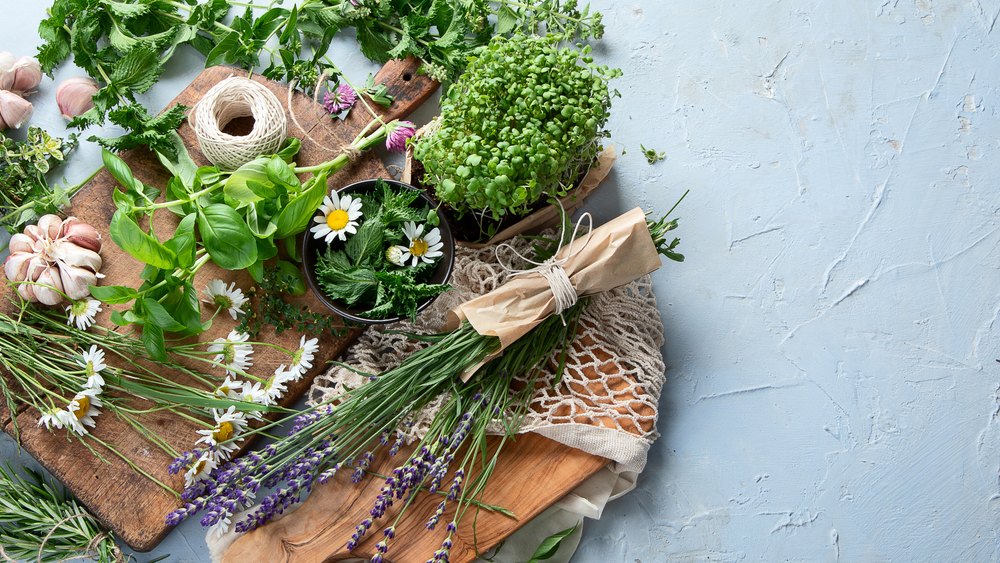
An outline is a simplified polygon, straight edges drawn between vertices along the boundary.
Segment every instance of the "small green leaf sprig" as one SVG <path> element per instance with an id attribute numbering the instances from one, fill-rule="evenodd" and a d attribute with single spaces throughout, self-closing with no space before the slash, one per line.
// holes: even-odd
<path id="1" fill-rule="evenodd" d="M 275 334 L 280 334 L 286 330 L 318 335 L 325 330 L 335 337 L 345 336 L 347 330 L 346 326 L 351 326 L 349 321 L 339 321 L 336 317 L 311 311 L 307 307 L 287 302 L 282 296 L 289 295 L 301 295 L 307 291 L 298 267 L 290 262 L 279 260 L 275 266 L 265 265 L 262 280 L 248 291 L 250 307 L 246 315 L 240 316 L 240 323 L 235 330 L 247 334 L 252 338 L 257 338 L 265 325 L 273 325 Z"/>
<path id="2" fill-rule="evenodd" d="M 462 216 L 467 213 L 492 216 L 495 221 L 508 214 L 523 215 L 545 193 L 565 196 L 582 172 L 592 165 L 600 149 L 600 139 L 610 135 L 604 130 L 613 97 L 608 81 L 621 75 L 620 70 L 594 64 L 589 48 L 558 47 L 558 36 L 534 37 L 518 35 L 510 39 L 496 38 L 471 64 L 442 101 L 440 127 L 432 134 L 420 138 L 415 144 L 415 156 L 427 169 L 423 182 L 434 186 L 436 196 Z"/>
<path id="3" fill-rule="evenodd" d="M 640 148 L 643 155 L 647 160 L 650 165 L 654 164 L 665 159 L 665 151 L 658 152 L 654 149 L 649 149 L 645 148 L 641 143 Z"/>
<path id="4" fill-rule="evenodd" d="M 316 267 L 317 278 L 326 295 L 351 307 L 362 306 L 371 307 L 359 316 L 376 319 L 397 315 L 405 315 L 415 319 L 420 303 L 449 289 L 447 284 L 427 284 L 441 258 L 439 252 L 430 251 L 425 239 L 433 230 L 426 233 L 422 232 L 412 241 L 406 231 L 414 228 L 435 212 L 426 205 L 413 205 L 419 198 L 418 192 L 377 180 L 374 192 L 361 194 L 361 214 L 356 233 L 349 236 L 343 245 L 331 244 L 323 251 L 318 252 Z M 403 259 L 404 253 L 412 255 L 412 264 Z"/>

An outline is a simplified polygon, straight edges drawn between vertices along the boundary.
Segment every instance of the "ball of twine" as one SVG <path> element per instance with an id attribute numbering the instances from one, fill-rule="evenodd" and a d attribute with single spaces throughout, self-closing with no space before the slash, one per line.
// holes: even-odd
<path id="1" fill-rule="evenodd" d="M 195 106 L 194 130 L 203 153 L 212 163 L 225 170 L 234 170 L 261 155 L 276 153 L 286 137 L 287 121 L 283 108 L 275 95 L 263 86 L 247 78 L 232 76 L 220 82 L 210 89 Z M 234 118 L 252 116 L 254 120 L 253 130 L 246 136 L 234 136 L 220 131 Z"/>

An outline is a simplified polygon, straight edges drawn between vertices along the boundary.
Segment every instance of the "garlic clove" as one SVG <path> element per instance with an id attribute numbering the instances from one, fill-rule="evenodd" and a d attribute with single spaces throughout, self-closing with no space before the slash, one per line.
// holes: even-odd
<path id="1" fill-rule="evenodd" d="M 14 73 L 12 69 L 16 62 L 16 57 L 11 53 L 7 51 L 0 51 L 0 89 L 6 90 L 10 90 L 14 82 Z"/>
<path id="2" fill-rule="evenodd" d="M 59 270 L 64 293 L 72 300 L 77 300 L 85 298 L 90 295 L 90 285 L 97 285 L 97 278 L 95 273 L 85 268 L 72 266 L 60 265 Z"/>
<path id="3" fill-rule="evenodd" d="M 39 229 L 45 234 L 48 239 L 55 240 L 59 235 L 63 222 L 57 215 L 51 214 L 47 214 L 39 218 L 36 224 Z"/>
<path id="4" fill-rule="evenodd" d="M 42 241 L 46 239 L 46 233 L 40 228 L 36 225 L 28 225 L 25 229 L 23 234 L 27 236 L 32 239 L 33 243 L 35 242 Z"/>
<path id="5" fill-rule="evenodd" d="M 35 256 L 31 253 L 23 252 L 13 252 L 6 260 L 4 266 L 6 278 L 12 282 L 17 282 L 22 281 L 26 278 L 30 261 Z"/>
<path id="6" fill-rule="evenodd" d="M 5 90 L 0 90 L 0 115 L 7 126 L 17 129 L 29 121 L 33 113 L 33 105 L 22 97 L 12 92 Z"/>
<path id="7" fill-rule="evenodd" d="M 81 247 L 65 239 L 59 239 L 52 244 L 49 251 L 49 256 L 58 262 L 69 266 L 89 268 L 95 272 L 99 271 L 102 265 L 102 258 L 97 252 Z"/>
<path id="8" fill-rule="evenodd" d="M 49 269 L 46 263 L 42 258 L 37 255 L 33 255 L 28 263 L 27 272 L 23 280 L 17 280 L 22 281 L 36 282 L 44 270 Z M 35 294 L 35 290 L 38 286 L 22 283 L 17 285 L 17 292 L 22 298 L 30 302 L 38 302 L 39 300 Z"/>
<path id="9" fill-rule="evenodd" d="M 58 268 L 54 266 L 44 268 L 36 281 L 39 285 L 35 286 L 34 293 L 38 301 L 46 305 L 59 305 L 63 300 L 63 286 Z"/>
<path id="10" fill-rule="evenodd" d="M 63 238 L 81 247 L 97 252 L 102 251 L 102 245 L 100 233 L 95 228 L 88 224 L 81 221 L 75 217 L 68 217 L 62 224 L 62 228 L 58 238 Z"/>
<path id="11" fill-rule="evenodd" d="M 11 254 L 18 253 L 32 253 L 38 251 L 34 246 L 35 241 L 30 237 L 22 233 L 17 233 L 11 236 L 8 246 L 9 251 Z"/>
<path id="12" fill-rule="evenodd" d="M 57 89 L 56 96 L 57 104 L 64 118 L 69 119 L 79 116 L 94 107 L 92 98 L 99 89 L 98 83 L 89 77 L 75 77 L 63 81 Z"/>
<path id="13" fill-rule="evenodd" d="M 9 89 L 16 91 L 25 91 L 38 86 L 41 81 L 42 74 L 39 62 L 35 59 L 31 57 L 23 56 L 11 67 L 14 74 L 13 86 Z"/>

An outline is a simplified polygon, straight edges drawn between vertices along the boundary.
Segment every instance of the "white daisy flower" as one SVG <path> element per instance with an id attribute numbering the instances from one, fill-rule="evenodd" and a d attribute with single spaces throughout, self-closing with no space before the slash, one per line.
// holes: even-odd
<path id="1" fill-rule="evenodd" d="M 245 402 L 249 402 L 261 405 L 264 405 L 266 400 L 266 392 L 262 388 L 262 384 L 258 381 L 252 382 L 243 382 L 243 388 L 240 399 Z M 252 418 L 256 420 L 263 420 L 259 411 L 251 411 L 247 413 L 248 418 Z"/>
<path id="2" fill-rule="evenodd" d="M 71 325 L 75 322 L 78 330 L 85 330 L 93 324 L 97 313 L 102 311 L 99 300 L 88 298 L 73 302 L 66 309 L 68 316 L 67 325 Z"/>
<path id="3" fill-rule="evenodd" d="M 408 248 L 400 245 L 396 245 L 389 247 L 386 251 L 386 260 L 397 266 L 405 266 L 406 260 L 404 257 L 408 252 Z"/>
<path id="4" fill-rule="evenodd" d="M 96 423 L 93 418 L 100 414 L 100 412 L 97 407 L 103 406 L 98 396 L 98 390 L 88 388 L 77 393 L 67 407 L 66 410 L 71 416 L 63 418 L 70 421 L 69 428 L 80 435 L 84 435 L 88 433 L 86 426 L 95 427 Z"/>
<path id="5" fill-rule="evenodd" d="M 77 364 L 84 368 L 87 379 L 86 386 L 95 390 L 99 394 L 105 385 L 105 381 L 99 373 L 107 367 L 104 362 L 105 356 L 104 351 L 92 344 L 89 350 L 82 353 L 82 361 L 77 360 Z"/>
<path id="6" fill-rule="evenodd" d="M 221 414 L 216 409 L 213 414 L 216 422 L 214 428 L 196 431 L 203 436 L 196 443 L 204 442 L 211 446 L 216 446 L 217 459 L 228 459 L 229 453 L 236 450 L 236 442 L 244 440 L 241 435 L 247 424 L 246 415 L 241 412 L 237 412 L 235 406 L 230 406 L 228 410 Z"/>
<path id="7" fill-rule="evenodd" d="M 211 471 L 217 467 L 218 463 L 213 458 L 209 451 L 204 451 L 196 462 L 192 463 L 185 474 L 185 487 L 188 488 L 198 481 L 208 479 Z"/>
<path id="8" fill-rule="evenodd" d="M 264 400 L 260 403 L 267 406 L 276 405 L 278 400 L 288 391 L 285 384 L 290 381 L 285 370 L 283 363 L 275 372 L 273 376 L 262 389 L 264 393 Z"/>
<path id="9" fill-rule="evenodd" d="M 415 266 L 422 260 L 426 263 L 433 263 L 436 258 L 443 256 L 443 254 L 440 250 L 443 246 L 440 235 L 439 229 L 435 227 L 426 235 L 422 236 L 424 225 L 418 225 L 411 221 L 404 224 L 403 231 L 409 240 L 409 247 L 404 250 L 402 260 L 404 263 L 412 256 L 412 261 L 411 266 Z"/>
<path id="10" fill-rule="evenodd" d="M 208 534 L 216 539 L 220 538 L 228 532 L 231 524 L 230 513 L 225 514 L 220 516 L 217 522 L 209 527 Z"/>
<path id="11" fill-rule="evenodd" d="M 223 383 L 213 391 L 214 395 L 224 399 L 239 400 L 240 398 L 240 391 L 243 385 L 243 382 L 233 379 L 228 374 Z"/>
<path id="12" fill-rule="evenodd" d="M 214 361 L 225 365 L 226 373 L 232 375 L 245 372 L 252 364 L 253 347 L 245 343 L 250 335 L 232 330 L 225 339 L 217 339 L 207 348 L 207 352 L 215 352 L 219 353 L 214 359 Z"/>
<path id="13" fill-rule="evenodd" d="M 222 280 L 216 279 L 210 282 L 206 287 L 204 293 L 207 299 L 201 299 L 202 302 L 215 305 L 221 309 L 227 309 L 234 320 L 236 320 L 239 314 L 244 314 L 240 307 L 248 302 L 241 289 L 235 287 L 235 282 L 231 283 L 228 289 Z"/>
<path id="14" fill-rule="evenodd" d="M 362 217 L 362 201 L 358 198 L 354 198 L 346 194 L 340 198 L 336 192 L 331 196 L 327 196 L 319 209 L 323 213 L 323 217 L 315 217 L 314 220 L 317 224 L 310 229 L 315 239 L 324 239 L 329 244 L 335 237 L 345 242 L 347 234 L 356 234 L 357 220 Z"/>
<path id="15" fill-rule="evenodd" d="M 313 367 L 312 361 L 317 350 L 318 352 L 318 338 L 313 338 L 307 342 L 305 335 L 300 338 L 300 348 L 292 355 L 292 365 L 288 371 L 295 371 L 304 375 L 308 369 Z"/>
<path id="16" fill-rule="evenodd" d="M 64 415 L 69 414 L 64 410 L 60 408 L 54 408 L 42 414 L 36 425 L 40 426 L 44 425 L 49 431 L 54 426 L 59 429 L 62 429 L 66 420 Z"/>

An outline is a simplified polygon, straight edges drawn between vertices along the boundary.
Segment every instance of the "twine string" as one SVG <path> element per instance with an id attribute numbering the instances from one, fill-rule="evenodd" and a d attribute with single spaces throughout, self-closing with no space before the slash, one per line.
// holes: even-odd
<path id="1" fill-rule="evenodd" d="M 225 170 L 233 170 L 262 155 L 276 153 L 287 135 L 287 120 L 278 98 L 264 86 L 244 77 L 231 76 L 212 87 L 195 106 L 194 130 L 203 153 L 214 164 Z M 253 116 L 254 125 L 250 133 L 244 136 L 235 136 L 222 132 L 221 128 L 235 118 Z"/>
<path id="2" fill-rule="evenodd" d="M 589 243 L 592 237 L 593 225 L 592 217 L 589 212 L 583 214 L 575 225 L 568 247 L 566 256 L 561 259 L 555 258 L 563 248 L 563 237 L 561 236 L 555 252 L 549 259 L 539 262 L 530 259 L 519 253 L 514 247 L 507 243 L 501 243 L 495 248 L 496 257 L 499 264 L 507 273 L 508 279 L 520 275 L 537 272 L 548 282 L 555 301 L 555 308 L 554 313 L 560 315 L 566 309 L 573 306 L 578 301 L 578 296 L 563 266 L 572 258 L 581 252 Z M 500 256 L 499 252 L 502 247 L 506 247 L 520 259 L 535 266 L 529 269 L 521 270 L 508 266 Z M 587 230 L 586 240 L 574 253 L 574 246 L 579 230 L 587 219 Z M 564 327 L 567 322 L 563 319 Z M 561 202 L 557 199 L 561 209 Z"/>

